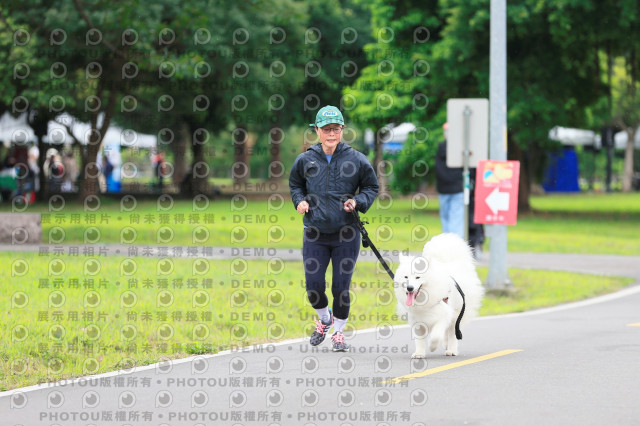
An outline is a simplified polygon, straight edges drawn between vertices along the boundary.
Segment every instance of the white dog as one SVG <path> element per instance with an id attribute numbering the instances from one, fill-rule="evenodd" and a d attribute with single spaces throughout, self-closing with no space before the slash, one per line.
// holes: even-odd
<path id="1" fill-rule="evenodd" d="M 455 331 L 456 322 L 463 305 L 463 299 L 455 284 L 457 282 L 465 296 L 466 308 L 460 323 L 460 328 L 476 316 L 482 300 L 484 290 L 475 269 L 475 263 L 470 248 L 465 241 L 456 235 L 447 233 L 436 236 L 426 243 L 421 256 L 415 257 L 400 255 L 399 263 L 394 280 L 395 293 L 399 304 L 408 314 L 408 319 L 416 344 L 416 349 L 411 358 L 422 358 L 426 356 L 427 337 L 429 337 L 429 348 L 432 353 L 440 343 L 444 342 L 447 357 L 458 355 L 458 343 Z"/>

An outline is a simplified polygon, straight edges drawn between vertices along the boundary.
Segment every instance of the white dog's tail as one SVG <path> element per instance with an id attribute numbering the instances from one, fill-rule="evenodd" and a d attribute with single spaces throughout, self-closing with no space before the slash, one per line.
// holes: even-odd
<path id="1" fill-rule="evenodd" d="M 475 265 L 475 261 L 470 246 L 464 240 L 455 234 L 451 233 L 444 233 L 434 237 L 424 246 L 423 253 L 423 257 L 429 259 L 433 258 L 438 260 L 445 264 L 456 263 L 463 265 Z"/>

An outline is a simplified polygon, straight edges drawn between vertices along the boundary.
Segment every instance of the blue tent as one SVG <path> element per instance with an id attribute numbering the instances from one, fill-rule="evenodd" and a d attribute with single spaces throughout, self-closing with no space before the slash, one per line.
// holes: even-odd
<path id="1" fill-rule="evenodd" d="M 577 155 L 572 147 L 566 147 L 561 151 L 549 154 L 549 164 L 545 172 L 543 187 L 547 192 L 580 192 L 578 181 L 579 174 L 578 167 L 578 162 Z"/>

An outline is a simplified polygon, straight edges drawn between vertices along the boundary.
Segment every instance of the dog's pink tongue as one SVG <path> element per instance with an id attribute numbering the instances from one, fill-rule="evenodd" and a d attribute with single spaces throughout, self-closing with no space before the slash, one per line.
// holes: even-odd
<path id="1" fill-rule="evenodd" d="M 416 296 L 416 293 L 414 292 L 411 292 L 407 293 L 406 305 L 408 306 L 412 306 Z"/>

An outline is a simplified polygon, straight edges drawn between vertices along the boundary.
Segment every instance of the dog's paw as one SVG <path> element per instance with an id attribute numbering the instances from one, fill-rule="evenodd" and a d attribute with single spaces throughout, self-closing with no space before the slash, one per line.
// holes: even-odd
<path id="1" fill-rule="evenodd" d="M 456 351 L 447 350 L 445 353 L 446 356 L 457 356 L 458 354 L 458 352 Z"/>
<path id="2" fill-rule="evenodd" d="M 413 359 L 421 359 L 426 358 L 426 354 L 424 353 L 418 352 L 414 352 L 411 357 Z"/>

